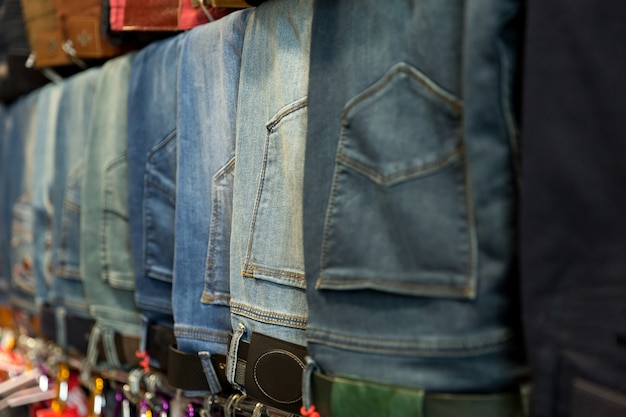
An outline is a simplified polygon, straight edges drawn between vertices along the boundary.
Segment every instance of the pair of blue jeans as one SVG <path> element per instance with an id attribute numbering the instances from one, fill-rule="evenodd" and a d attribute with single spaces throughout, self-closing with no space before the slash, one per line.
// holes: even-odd
<path id="1" fill-rule="evenodd" d="M 312 3 L 307 1 L 272 1 L 261 5 L 254 10 L 248 23 L 242 53 L 236 126 L 237 130 L 236 140 L 230 270 L 231 312 L 231 325 L 235 335 L 232 346 L 236 349 L 239 339 L 250 340 L 253 332 L 300 345 L 305 345 L 304 331 L 307 323 L 307 310 L 302 235 L 302 184 L 307 116 L 307 95 L 309 63 L 310 30 L 312 18 Z M 236 350 L 229 353 L 229 373 L 233 379 L 236 372 Z"/>
<path id="2" fill-rule="evenodd" d="M 40 285 L 42 299 L 46 300 L 61 315 L 67 313 L 89 318 L 89 305 L 84 293 L 84 285 L 80 269 L 80 223 L 82 198 L 81 187 L 84 169 L 85 144 L 93 114 L 93 99 L 96 84 L 100 76 L 100 70 L 96 68 L 80 73 L 64 81 L 62 85 L 63 90 L 59 103 L 54 154 L 54 171 L 50 192 L 53 215 L 52 220 L 52 261 L 53 275 L 51 283 L 45 282 Z"/>
<path id="3" fill-rule="evenodd" d="M 519 47 L 519 2 L 487 0 L 464 2 L 456 0 L 373 1 L 319 0 L 315 2 L 308 95 L 309 116 L 304 174 L 304 250 L 309 318 L 306 336 L 309 354 L 324 374 L 438 392 L 482 393 L 515 390 L 527 374 L 521 340 L 516 259 L 517 149 L 512 90 Z"/>
<path id="4" fill-rule="evenodd" d="M 115 333 L 139 338 L 141 329 L 141 315 L 135 304 L 133 291 L 135 284 L 131 256 L 128 205 L 127 117 L 128 90 L 134 54 L 128 54 L 108 61 L 103 67 L 95 89 L 92 111 L 98 116 L 93 118 L 89 126 L 85 155 L 85 171 L 80 188 L 82 196 L 80 227 L 80 272 L 85 282 L 85 293 L 91 315 L 95 320 L 97 329 L 90 340 L 90 352 L 94 352 L 101 336 L 106 348 L 108 365 L 122 366 L 113 346 Z"/>
<path id="5" fill-rule="evenodd" d="M 172 298 L 177 345 L 180 351 L 200 354 L 211 391 L 216 392 L 221 390 L 210 361 L 211 354 L 226 354 L 230 327 L 229 255 L 232 212 L 233 175 L 235 167 L 235 120 L 242 46 L 246 26 L 251 10 L 247 9 L 231 14 L 215 22 L 192 29 L 182 41 L 178 64 L 177 99 L 177 162 L 174 275 Z"/>
<path id="6" fill-rule="evenodd" d="M 151 45 L 138 52 L 133 62 L 128 95 L 128 141 L 127 145 L 128 177 L 128 213 L 131 243 L 132 261 L 136 283 L 134 296 L 137 306 L 149 321 L 173 325 L 172 300 L 172 284 L 174 253 L 174 216 L 176 204 L 176 135 L 177 93 L 176 86 L 179 49 L 186 34 L 182 34 Z"/>
<path id="7" fill-rule="evenodd" d="M 32 170 L 33 183 L 32 187 L 33 245 L 32 253 L 35 284 L 35 305 L 40 305 L 47 301 L 47 289 L 52 281 L 53 274 L 52 261 L 52 226 L 53 210 L 51 193 L 55 168 L 54 161 L 56 142 L 56 130 L 60 100 L 63 92 L 63 84 L 50 84 L 42 89 L 39 95 L 34 147 L 33 152 L 33 165 Z"/>
<path id="8" fill-rule="evenodd" d="M 32 173 L 33 153 L 38 95 L 38 90 L 20 99 L 11 106 L 6 133 L 7 137 L 4 148 L 3 177 L 4 184 L 3 209 L 4 234 L 6 241 L 4 266 L 5 276 L 10 277 L 10 288 L 9 301 L 12 306 L 30 314 L 35 314 L 34 292 L 35 285 L 32 262 L 33 221 L 31 200 L 32 192 Z"/>

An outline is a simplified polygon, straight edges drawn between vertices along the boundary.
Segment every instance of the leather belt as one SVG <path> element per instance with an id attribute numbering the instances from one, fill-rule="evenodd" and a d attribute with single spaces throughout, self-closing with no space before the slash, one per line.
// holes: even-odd
<path id="1" fill-rule="evenodd" d="M 302 404 L 302 377 L 307 352 L 305 347 L 258 333 L 253 333 L 249 342 L 240 339 L 237 353 L 237 365 L 235 377 L 235 382 L 245 388 L 246 395 L 269 406 L 298 415 Z"/>
<path id="2" fill-rule="evenodd" d="M 368 415 L 389 415 L 392 409 L 399 415 L 410 415 L 414 417 L 520 417 L 524 415 L 522 397 L 519 393 L 475 394 L 428 393 L 421 390 L 337 377 L 331 377 L 314 371 L 312 379 L 313 403 L 321 416 L 326 417 L 342 417 L 354 415 L 355 410 L 366 410 Z"/>
<path id="3" fill-rule="evenodd" d="M 145 349 L 148 354 L 151 358 L 155 359 L 158 364 L 155 367 L 167 374 L 169 368 L 168 364 L 169 346 L 175 343 L 175 335 L 172 327 L 158 324 L 150 324 L 148 328 Z"/>
<path id="4" fill-rule="evenodd" d="M 168 382 L 172 387 L 186 391 L 211 391 L 208 383 L 200 357 L 195 353 L 188 353 L 178 350 L 174 344 L 169 346 L 168 367 Z M 225 372 L 226 368 L 226 356 L 219 354 L 211 354 L 211 362 L 220 383 L 223 395 L 227 395 L 235 391 L 227 380 Z"/>
<path id="5" fill-rule="evenodd" d="M 65 319 L 66 345 L 61 347 L 75 352 L 82 357 L 86 356 L 89 344 L 90 335 L 95 322 L 92 318 L 86 318 L 71 314 L 66 314 Z M 114 343 L 119 361 L 122 365 L 134 367 L 140 365 L 140 359 L 135 355 L 140 346 L 140 337 L 116 333 L 114 336 Z M 41 309 L 40 315 L 41 327 L 41 333 L 45 338 L 58 344 L 58 331 L 56 317 L 54 307 L 45 304 Z M 105 360 L 104 348 L 101 341 L 99 348 L 99 360 Z"/>

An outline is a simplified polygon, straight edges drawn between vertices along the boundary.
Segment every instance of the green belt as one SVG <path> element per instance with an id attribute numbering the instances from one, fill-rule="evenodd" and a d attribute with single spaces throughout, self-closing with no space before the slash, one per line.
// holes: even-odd
<path id="1" fill-rule="evenodd" d="M 518 393 L 482 394 L 453 394 L 429 393 L 422 390 L 393 386 L 338 377 L 330 377 L 314 371 L 312 382 L 313 402 L 321 417 L 480 417 L 523 417 L 522 396 Z"/>

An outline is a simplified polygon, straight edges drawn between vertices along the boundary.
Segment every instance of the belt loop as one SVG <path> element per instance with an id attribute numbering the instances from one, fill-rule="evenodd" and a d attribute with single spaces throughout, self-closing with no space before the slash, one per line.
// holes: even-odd
<path id="1" fill-rule="evenodd" d="M 304 410 L 309 410 L 313 404 L 312 389 L 312 382 L 313 372 L 320 371 L 320 369 L 316 362 L 309 356 L 307 355 L 305 359 L 306 361 L 306 365 L 302 377 L 302 398 L 303 406 Z"/>
<path id="2" fill-rule="evenodd" d="M 245 327 L 243 323 L 239 323 L 236 330 L 231 338 L 227 360 L 227 372 L 226 374 L 228 382 L 229 382 L 239 390 L 243 391 L 243 387 L 236 381 L 238 358 L 239 343 L 241 339 L 245 332 Z"/>
<path id="3" fill-rule="evenodd" d="M 211 361 L 211 357 L 210 352 L 207 351 L 197 352 L 202 364 L 202 365 L 209 387 L 211 393 L 216 394 L 222 391 L 222 388 L 220 383 L 216 372 Z"/>
<path id="4" fill-rule="evenodd" d="M 520 385 L 520 397 L 522 412 L 522 417 L 530 417 L 531 413 L 530 409 L 531 407 L 532 394 L 533 390 L 533 385 L 531 382 L 527 382 Z"/>
<path id="5" fill-rule="evenodd" d="M 146 352 L 147 346 L 148 337 L 149 329 L 149 319 L 143 314 L 141 314 L 141 334 L 139 347 L 139 351 L 142 352 Z"/>
<path id="6" fill-rule="evenodd" d="M 66 320 L 67 314 L 65 308 L 61 307 L 57 307 L 55 310 L 56 334 L 56 343 L 63 348 L 67 348 L 67 331 Z"/>
<path id="7" fill-rule="evenodd" d="M 115 331 L 111 327 L 107 326 L 103 330 L 103 335 L 102 339 L 104 347 L 106 357 L 108 364 L 114 367 L 119 368 L 121 367 L 121 363 L 117 354 L 117 350 L 115 344 Z"/>

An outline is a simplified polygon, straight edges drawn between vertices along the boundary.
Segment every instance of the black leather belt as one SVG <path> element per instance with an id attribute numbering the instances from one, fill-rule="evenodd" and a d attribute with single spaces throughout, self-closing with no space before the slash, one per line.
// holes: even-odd
<path id="1" fill-rule="evenodd" d="M 169 346 L 175 343 L 175 335 L 172 327 L 158 324 L 150 324 L 148 327 L 145 350 L 150 357 L 155 359 L 158 364 L 156 367 L 157 368 L 167 374 L 169 368 L 168 364 L 169 358 Z"/>
<path id="2" fill-rule="evenodd" d="M 269 406 L 298 415 L 302 404 L 302 376 L 305 365 L 305 359 L 307 352 L 305 347 L 258 333 L 253 333 L 249 342 L 240 339 L 238 349 L 235 382 L 244 388 L 247 396 Z"/>
<path id="3" fill-rule="evenodd" d="M 196 353 L 188 353 L 178 350 L 174 344 L 169 346 L 168 367 L 168 382 L 172 387 L 186 391 L 201 391 L 210 392 L 211 390 L 205 374 L 201 359 Z M 216 354 L 211 354 L 211 363 L 220 383 L 223 395 L 228 395 L 234 391 L 230 384 L 226 378 L 226 355 Z"/>

